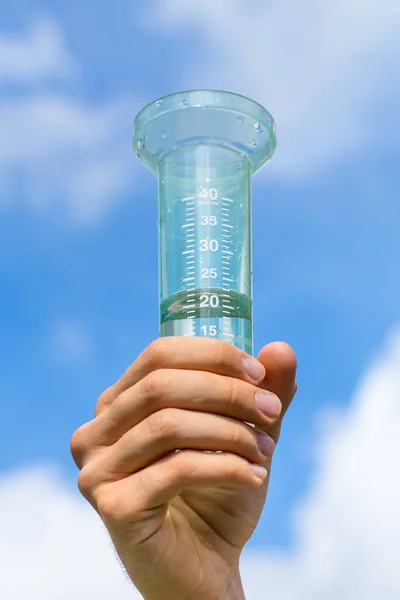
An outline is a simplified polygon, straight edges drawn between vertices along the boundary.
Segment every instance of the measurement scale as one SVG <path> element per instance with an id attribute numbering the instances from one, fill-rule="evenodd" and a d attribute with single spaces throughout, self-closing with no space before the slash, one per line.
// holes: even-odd
<path id="1" fill-rule="evenodd" d="M 275 127 L 272 116 L 260 105 L 245 97 L 227 92 L 196 90 L 171 95 L 153 102 L 140 112 L 135 121 L 134 146 L 137 157 L 158 177 L 159 220 L 159 262 L 160 336 L 204 336 L 223 340 L 251 353 L 253 348 L 252 306 L 251 210 L 251 176 L 262 167 L 273 154 L 276 146 Z"/>

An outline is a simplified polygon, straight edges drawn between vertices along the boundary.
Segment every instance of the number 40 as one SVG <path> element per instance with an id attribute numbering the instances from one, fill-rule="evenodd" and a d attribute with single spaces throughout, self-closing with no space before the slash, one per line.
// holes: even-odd
<path id="1" fill-rule="evenodd" d="M 202 188 L 200 192 L 199 193 L 199 197 L 205 200 L 211 199 L 209 200 L 216 201 L 218 198 L 218 190 L 214 188 L 206 189 L 208 188 Z"/>

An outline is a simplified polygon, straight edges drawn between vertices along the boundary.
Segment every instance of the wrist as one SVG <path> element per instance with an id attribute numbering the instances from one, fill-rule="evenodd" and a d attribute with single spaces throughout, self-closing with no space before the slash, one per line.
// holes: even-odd
<path id="1" fill-rule="evenodd" d="M 231 580 L 224 594 L 220 600 L 246 600 L 241 579 L 240 573 L 241 572 L 237 571 L 234 576 Z"/>

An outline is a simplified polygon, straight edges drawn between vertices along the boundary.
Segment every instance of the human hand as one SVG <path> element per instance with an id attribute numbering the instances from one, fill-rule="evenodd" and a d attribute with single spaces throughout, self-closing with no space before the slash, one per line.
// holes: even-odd
<path id="1" fill-rule="evenodd" d="M 171 337 L 157 339 L 136 360 L 118 382 L 105 391 L 98 400 L 94 419 L 80 427 L 71 438 L 71 452 L 80 471 L 78 481 L 80 491 L 99 514 L 109 532 L 118 554 L 130 578 L 146 600 L 239 600 L 244 598 L 239 576 L 239 559 L 243 548 L 258 524 L 266 499 L 273 448 L 278 439 L 283 417 L 296 391 L 296 361 L 294 353 L 285 343 L 275 343 L 265 346 L 258 355 L 258 361 L 232 345 L 214 339 L 190 337 Z M 256 395 L 260 391 L 265 402 L 266 415 L 256 406 Z M 259 371 L 246 371 L 243 357 Z M 261 465 L 267 466 L 268 473 L 258 474 Z M 258 466 L 254 473 L 250 465 Z"/>

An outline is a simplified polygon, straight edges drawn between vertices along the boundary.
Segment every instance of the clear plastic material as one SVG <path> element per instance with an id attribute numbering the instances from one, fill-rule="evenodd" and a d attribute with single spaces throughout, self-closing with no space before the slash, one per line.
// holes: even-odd
<path id="1" fill-rule="evenodd" d="M 160 336 L 207 336 L 227 341 L 251 354 L 253 342 L 252 310 L 251 207 L 251 177 L 272 155 L 276 146 L 274 120 L 262 106 L 244 97 L 226 92 L 200 90 L 175 94 L 153 102 L 142 111 L 135 120 L 134 145 L 137 156 L 158 178 L 159 216 L 159 262 Z"/>

